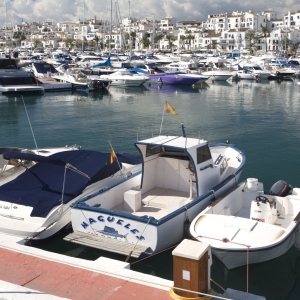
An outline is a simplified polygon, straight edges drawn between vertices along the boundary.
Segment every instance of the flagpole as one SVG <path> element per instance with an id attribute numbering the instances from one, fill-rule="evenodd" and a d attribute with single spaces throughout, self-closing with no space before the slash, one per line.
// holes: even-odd
<path id="1" fill-rule="evenodd" d="M 163 121 L 164 119 L 165 107 L 164 107 L 162 119 L 161 124 L 159 136 L 161 134 Z"/>
<path id="2" fill-rule="evenodd" d="M 123 175 L 121 166 L 118 159 L 116 154 L 115 153 L 111 144 L 109 140 L 109 142 L 110 146 L 115 155 L 119 168 L 121 172 L 121 175 Z"/>

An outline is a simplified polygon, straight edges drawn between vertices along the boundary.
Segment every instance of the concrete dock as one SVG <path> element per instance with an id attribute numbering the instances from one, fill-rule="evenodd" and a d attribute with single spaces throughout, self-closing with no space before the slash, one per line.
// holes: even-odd
<path id="1" fill-rule="evenodd" d="M 0 299 L 60 299 L 56 297 L 68 299 L 172 299 L 169 295 L 169 290 L 173 286 L 173 282 L 168 280 L 130 270 L 128 263 L 122 262 L 101 257 L 95 261 L 89 261 L 49 252 L 39 249 L 25 246 L 20 238 L 15 237 L 3 234 L 0 234 Z"/>
<path id="2" fill-rule="evenodd" d="M 87 299 L 91 300 L 96 299 L 101 299 L 110 300 L 117 299 L 121 300 L 134 299 L 157 300 L 172 299 L 169 292 L 175 283 L 172 281 L 168 280 L 130 270 L 130 266 L 128 263 L 101 257 L 94 261 L 89 261 L 50 252 L 36 248 L 25 246 L 23 242 L 20 238 L 3 234 L 0 233 L 0 300 L 33 300 L 40 299 L 46 300 L 69 299 Z M 266 298 L 250 294 L 228 289 L 228 293 L 229 299 L 243 300 L 262 300 Z M 218 295 L 221 299 L 228 299 L 223 295 Z"/>

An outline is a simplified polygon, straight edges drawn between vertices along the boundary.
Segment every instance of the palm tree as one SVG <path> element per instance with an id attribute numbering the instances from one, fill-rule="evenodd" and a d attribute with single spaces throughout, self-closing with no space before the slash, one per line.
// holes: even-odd
<path id="1" fill-rule="evenodd" d="M 145 35 L 144 35 L 141 40 L 142 41 L 140 41 L 144 48 L 148 48 L 150 44 L 150 42 L 149 38 Z"/>
<path id="2" fill-rule="evenodd" d="M 33 43 L 34 47 L 35 48 L 36 48 L 42 44 L 40 39 L 34 39 Z"/>
<path id="3" fill-rule="evenodd" d="M 250 54 L 252 55 L 254 51 L 254 49 L 255 43 L 254 43 L 257 38 L 257 37 L 254 31 L 249 31 L 245 36 L 245 40 L 248 41 L 249 45 Z"/>
<path id="4" fill-rule="evenodd" d="M 212 40 L 211 43 L 212 49 L 216 50 L 214 49 L 216 49 L 218 43 L 217 40 Z"/>
<path id="5" fill-rule="evenodd" d="M 66 40 L 65 38 L 65 43 L 66 47 L 68 50 L 69 51 L 70 51 L 74 44 L 74 42 L 75 40 L 71 38 L 67 38 Z"/>
<path id="6" fill-rule="evenodd" d="M 191 50 L 191 40 L 194 40 L 195 38 L 195 36 L 190 34 L 186 36 L 186 38 L 189 42 L 189 50 Z"/>
<path id="7" fill-rule="evenodd" d="M 96 48 L 98 52 L 99 45 L 101 40 L 98 35 L 95 35 L 94 39 L 92 41 L 96 44 Z"/>
<path id="8" fill-rule="evenodd" d="M 13 37 L 15 39 L 17 39 L 19 45 L 21 45 L 21 42 L 26 39 L 26 37 L 23 32 L 14 32 Z"/>
<path id="9" fill-rule="evenodd" d="M 293 41 L 291 40 L 286 36 L 285 37 L 281 39 L 281 44 L 283 48 L 284 46 L 285 51 L 290 47 L 294 45 Z"/>
<path id="10" fill-rule="evenodd" d="M 176 37 L 172 35 L 167 35 L 166 38 L 168 41 L 168 48 L 170 49 L 174 46 L 173 41 L 176 40 Z"/>
<path id="11" fill-rule="evenodd" d="M 180 35 L 180 43 L 183 44 L 185 43 L 186 37 L 185 35 Z"/>
<path id="12" fill-rule="evenodd" d="M 262 24 L 260 25 L 262 34 L 265 40 L 266 50 L 267 53 L 267 47 L 268 49 L 267 44 L 267 36 L 269 36 L 270 30 L 266 27 L 268 26 L 263 26 Z"/>
<path id="13" fill-rule="evenodd" d="M 163 38 L 164 36 L 161 34 L 154 37 L 154 43 L 156 44 L 160 42 Z"/>

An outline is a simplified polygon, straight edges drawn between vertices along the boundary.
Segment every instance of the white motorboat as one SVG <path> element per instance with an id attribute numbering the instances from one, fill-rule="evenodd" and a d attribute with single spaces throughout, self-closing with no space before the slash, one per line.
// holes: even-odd
<path id="1" fill-rule="evenodd" d="M 225 81 L 229 79 L 229 78 L 233 76 L 233 73 L 227 70 L 223 70 L 218 68 L 207 68 L 207 71 L 201 73 L 202 75 L 207 76 L 212 80 L 215 81 Z"/>
<path id="2" fill-rule="evenodd" d="M 56 81 L 60 82 L 64 82 L 71 83 L 72 85 L 72 89 L 78 90 L 91 91 L 95 89 L 94 87 L 91 79 L 89 79 L 85 73 L 81 72 L 81 68 L 69 68 L 62 74 L 54 75 L 53 77 Z"/>
<path id="3" fill-rule="evenodd" d="M 243 65 L 243 69 L 257 76 L 261 79 L 268 79 L 271 74 L 268 70 L 264 69 L 260 66 L 258 64 L 252 63 L 246 63 Z"/>
<path id="4" fill-rule="evenodd" d="M 198 73 L 198 66 L 196 62 L 178 61 L 177 61 L 166 65 L 164 65 L 164 71 L 170 73 L 189 73 L 187 74 L 194 73 Z"/>
<path id="5" fill-rule="evenodd" d="M 197 216 L 191 224 L 190 229 L 191 235 L 196 239 L 201 242 L 210 244 L 214 255 L 225 264 L 228 269 L 236 268 L 243 265 L 263 262 L 280 256 L 286 252 L 295 243 L 295 232 L 300 220 L 300 189 L 292 187 L 284 181 L 279 181 L 275 183 L 268 194 L 265 194 L 263 184 L 254 178 L 249 178 L 232 191 L 226 196 L 215 201 Z"/>
<path id="6" fill-rule="evenodd" d="M 290 68 L 286 68 L 282 67 L 284 68 L 278 68 L 272 71 L 272 73 L 276 75 L 278 78 L 279 79 L 290 79 L 295 75 L 296 71 L 295 69 Z"/>
<path id="7" fill-rule="evenodd" d="M 34 76 L 18 66 L 18 59 L 12 58 L 8 58 L 0 57 L 0 92 L 5 93 L 35 92 L 40 93 L 44 92 L 44 87 L 38 84 Z"/>
<path id="8" fill-rule="evenodd" d="M 130 179 L 119 185 L 108 187 L 104 190 L 81 199 L 71 205 L 72 209 L 71 218 L 74 233 L 67 239 L 74 242 L 99 248 L 136 257 L 143 255 L 150 255 L 180 242 L 184 235 L 185 224 L 191 220 L 210 203 L 213 198 L 221 196 L 237 183 L 245 163 L 245 155 L 231 144 L 217 144 L 210 147 L 205 139 L 187 138 L 182 125 L 183 136 L 169 136 L 161 135 L 148 139 L 136 142 L 135 145 L 142 157 L 142 179 L 139 183 L 135 180 Z"/>
<path id="9" fill-rule="evenodd" d="M 32 65 L 32 71 L 38 83 L 43 86 L 46 92 L 51 91 L 53 91 L 72 90 L 72 83 L 66 82 L 62 82 L 54 79 L 53 76 L 57 75 L 58 71 L 55 69 L 53 65 L 47 62 L 42 61 L 40 62 L 33 62 Z"/>
<path id="10" fill-rule="evenodd" d="M 111 74 L 105 75 L 99 75 L 100 79 L 108 80 L 112 83 L 109 84 L 112 86 L 123 86 L 121 87 L 128 86 L 139 86 L 145 83 L 149 80 L 149 77 L 145 75 L 137 74 L 133 74 L 129 71 L 125 69 L 119 69 L 119 70 Z"/>
<path id="11" fill-rule="evenodd" d="M 69 224 L 71 220 L 70 215 L 70 204 L 78 199 L 91 194 L 108 186 L 115 184 L 120 181 L 131 176 L 132 173 L 141 169 L 141 165 L 135 166 L 136 162 L 132 161 L 131 157 L 117 154 L 118 162 L 114 161 L 110 164 L 110 154 L 93 151 L 83 150 L 77 150 L 75 151 L 62 151 L 46 157 L 41 155 L 13 151 L 13 152 L 3 152 L 3 158 L 8 161 L 14 160 L 18 163 L 33 161 L 34 163 L 30 168 L 20 173 L 12 174 L 0 182 L 0 232 L 25 238 L 31 241 L 39 240 L 43 240 L 52 236 Z"/>
<path id="12" fill-rule="evenodd" d="M 255 80 L 259 77 L 253 73 L 249 71 L 245 70 L 239 70 L 236 72 L 236 76 L 241 79 L 248 80 Z"/>

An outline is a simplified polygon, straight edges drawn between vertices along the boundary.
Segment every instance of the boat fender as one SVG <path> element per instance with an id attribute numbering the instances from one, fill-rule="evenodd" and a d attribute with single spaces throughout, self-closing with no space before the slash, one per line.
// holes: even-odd
<path id="1" fill-rule="evenodd" d="M 189 170 L 193 173 L 194 173 L 194 168 L 193 164 L 191 160 L 189 160 L 188 167 Z"/>
<path id="2" fill-rule="evenodd" d="M 184 223 L 184 238 L 191 239 L 189 238 L 193 238 L 192 237 L 190 233 L 190 227 L 191 223 L 189 219 L 187 218 L 189 217 L 187 217 Z"/>

